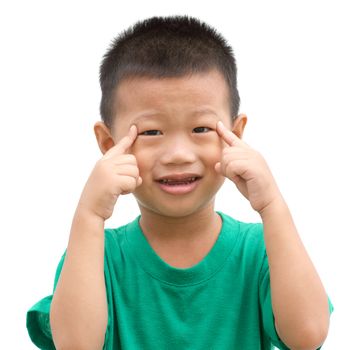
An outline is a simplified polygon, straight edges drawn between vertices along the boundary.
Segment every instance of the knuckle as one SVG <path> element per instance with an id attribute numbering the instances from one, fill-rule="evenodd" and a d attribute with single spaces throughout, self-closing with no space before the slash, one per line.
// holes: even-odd
<path id="1" fill-rule="evenodd" d="M 227 163 L 229 162 L 231 157 L 230 158 L 230 154 L 224 154 L 222 157 L 224 162 Z"/>
<path id="2" fill-rule="evenodd" d="M 122 157 L 123 161 L 131 163 L 136 163 L 136 157 L 134 155 L 130 154 L 126 154 L 122 155 Z"/>
<path id="3" fill-rule="evenodd" d="M 96 162 L 94 169 L 95 171 L 104 173 L 106 170 L 108 166 L 107 164 L 109 164 L 102 158 Z"/>
<path id="4" fill-rule="evenodd" d="M 227 170 L 230 172 L 234 172 L 235 167 L 234 166 L 233 162 L 230 162 L 227 167 Z"/>
<path id="5" fill-rule="evenodd" d="M 119 181 L 119 186 L 117 187 L 121 189 L 120 190 L 121 193 L 130 191 L 133 187 L 134 183 L 133 179 L 130 177 L 125 176 Z"/>
<path id="6" fill-rule="evenodd" d="M 226 155 L 230 154 L 231 152 L 231 148 L 229 147 L 225 147 L 223 150 L 223 154 Z"/>
<path id="7" fill-rule="evenodd" d="M 137 180 L 140 174 L 140 171 L 138 167 L 136 166 L 134 166 L 133 169 L 133 175 L 136 179 Z"/>
<path id="8" fill-rule="evenodd" d="M 136 180 L 139 175 L 139 171 L 137 167 L 132 165 L 128 165 L 126 169 L 125 170 L 125 176 L 127 176 L 129 178 L 135 178 L 136 178 Z"/>

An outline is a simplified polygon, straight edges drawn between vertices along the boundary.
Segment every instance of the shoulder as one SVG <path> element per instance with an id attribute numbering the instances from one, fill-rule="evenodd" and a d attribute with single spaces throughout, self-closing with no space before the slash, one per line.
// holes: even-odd
<path id="1" fill-rule="evenodd" d="M 229 215 L 221 213 L 224 220 L 224 224 L 237 235 L 236 240 L 234 254 L 240 259 L 255 261 L 257 263 L 259 260 L 261 263 L 265 256 L 266 252 L 265 244 L 264 239 L 263 224 L 260 222 L 246 222 L 238 220 Z"/>
<path id="2" fill-rule="evenodd" d="M 116 257 L 120 256 L 125 253 L 129 246 L 127 236 L 134 233 L 137 230 L 139 218 L 141 216 L 137 216 L 134 220 L 115 228 L 104 228 L 105 244 L 105 255 L 107 259 L 111 257 Z"/>
<path id="3" fill-rule="evenodd" d="M 115 228 L 105 228 L 104 230 L 105 242 L 105 251 L 107 255 L 110 252 L 116 253 L 116 250 L 122 249 L 125 244 L 125 240 L 126 232 L 129 225 L 130 227 L 130 223 L 128 223 Z"/>
<path id="4" fill-rule="evenodd" d="M 235 231 L 239 237 L 240 240 L 243 241 L 254 244 L 263 243 L 263 224 L 260 222 L 246 222 L 238 220 L 229 215 L 220 212 L 220 214 L 224 220 L 224 224 L 231 230 Z"/>
<path id="5" fill-rule="evenodd" d="M 123 240 L 126 230 L 126 229 L 129 224 L 125 224 L 116 228 L 105 228 L 104 230 L 105 240 L 107 244 L 117 243 L 117 244 L 122 240 Z"/>

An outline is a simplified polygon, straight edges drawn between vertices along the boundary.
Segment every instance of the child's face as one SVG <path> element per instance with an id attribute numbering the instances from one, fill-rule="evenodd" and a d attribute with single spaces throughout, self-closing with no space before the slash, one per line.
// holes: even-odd
<path id="1" fill-rule="evenodd" d="M 214 166 L 220 159 L 224 145 L 216 131 L 216 124 L 220 120 L 228 127 L 232 129 L 229 111 L 228 94 L 228 89 L 224 79 L 216 70 L 209 73 L 199 74 L 188 77 L 160 79 L 138 78 L 131 81 L 125 81 L 120 84 L 117 91 L 117 101 L 115 126 L 112 131 L 114 142 L 118 142 L 128 131 L 132 123 L 137 126 L 138 136 L 129 152 L 135 155 L 143 182 L 134 192 L 141 211 L 148 210 L 162 215 L 178 217 L 188 215 L 212 204 L 216 193 L 224 182 L 224 178 L 215 172 Z M 168 175 L 191 173 L 201 177 L 193 191 L 183 194 L 171 194 L 164 190 L 157 179 Z M 198 111 L 205 108 L 212 111 Z"/>

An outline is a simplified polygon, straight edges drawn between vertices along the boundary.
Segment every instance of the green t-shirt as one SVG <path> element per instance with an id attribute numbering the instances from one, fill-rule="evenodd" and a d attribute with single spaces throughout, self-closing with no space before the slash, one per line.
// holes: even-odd
<path id="1" fill-rule="evenodd" d="M 106 332 L 104 349 L 109 350 L 121 349 L 134 350 L 168 349 L 177 350 L 189 349 L 194 350 L 227 350 L 236 349 L 243 350 L 272 349 L 274 345 L 280 349 L 288 349 L 276 332 L 272 310 L 268 261 L 263 236 L 263 225 L 259 223 L 244 223 L 218 211 L 222 219 L 222 229 L 213 247 L 203 260 L 194 266 L 184 269 L 174 268 L 161 259 L 150 246 L 139 225 L 140 216 L 130 223 L 116 229 L 105 229 L 105 256 L 104 267 L 108 306 L 108 324 Z M 52 294 L 36 303 L 27 313 L 27 329 L 32 340 L 40 349 L 55 349 L 52 339 L 49 321 L 49 314 Z M 64 253 L 57 269 L 54 285 L 55 289 L 64 260 Z M 334 308 L 329 300 L 330 313 Z"/>

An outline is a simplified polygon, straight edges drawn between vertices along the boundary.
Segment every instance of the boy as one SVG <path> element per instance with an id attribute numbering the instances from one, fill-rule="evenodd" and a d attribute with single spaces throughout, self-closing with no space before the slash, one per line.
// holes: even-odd
<path id="1" fill-rule="evenodd" d="M 96 164 L 83 190 L 73 219 L 68 246 L 57 269 L 53 294 L 41 300 L 28 311 L 27 329 L 34 343 L 44 349 L 230 349 L 244 350 L 269 349 L 274 345 L 281 349 L 318 349 L 323 343 L 327 334 L 332 306 L 317 274 L 300 240 L 289 210 L 263 157 L 241 140 L 247 119 L 243 113 L 238 115 L 239 97 L 236 85 L 236 66 L 232 50 L 215 30 L 193 18 L 177 17 L 155 17 L 138 23 L 115 40 L 104 57 L 100 70 L 102 122 L 95 123 L 94 131 L 103 156 Z M 243 223 L 223 213 L 214 211 L 214 197 L 226 178 L 231 179 L 262 218 L 262 223 Z M 104 229 L 104 223 L 112 214 L 119 196 L 132 193 L 137 200 L 141 214 L 132 222 L 116 229 Z"/>

